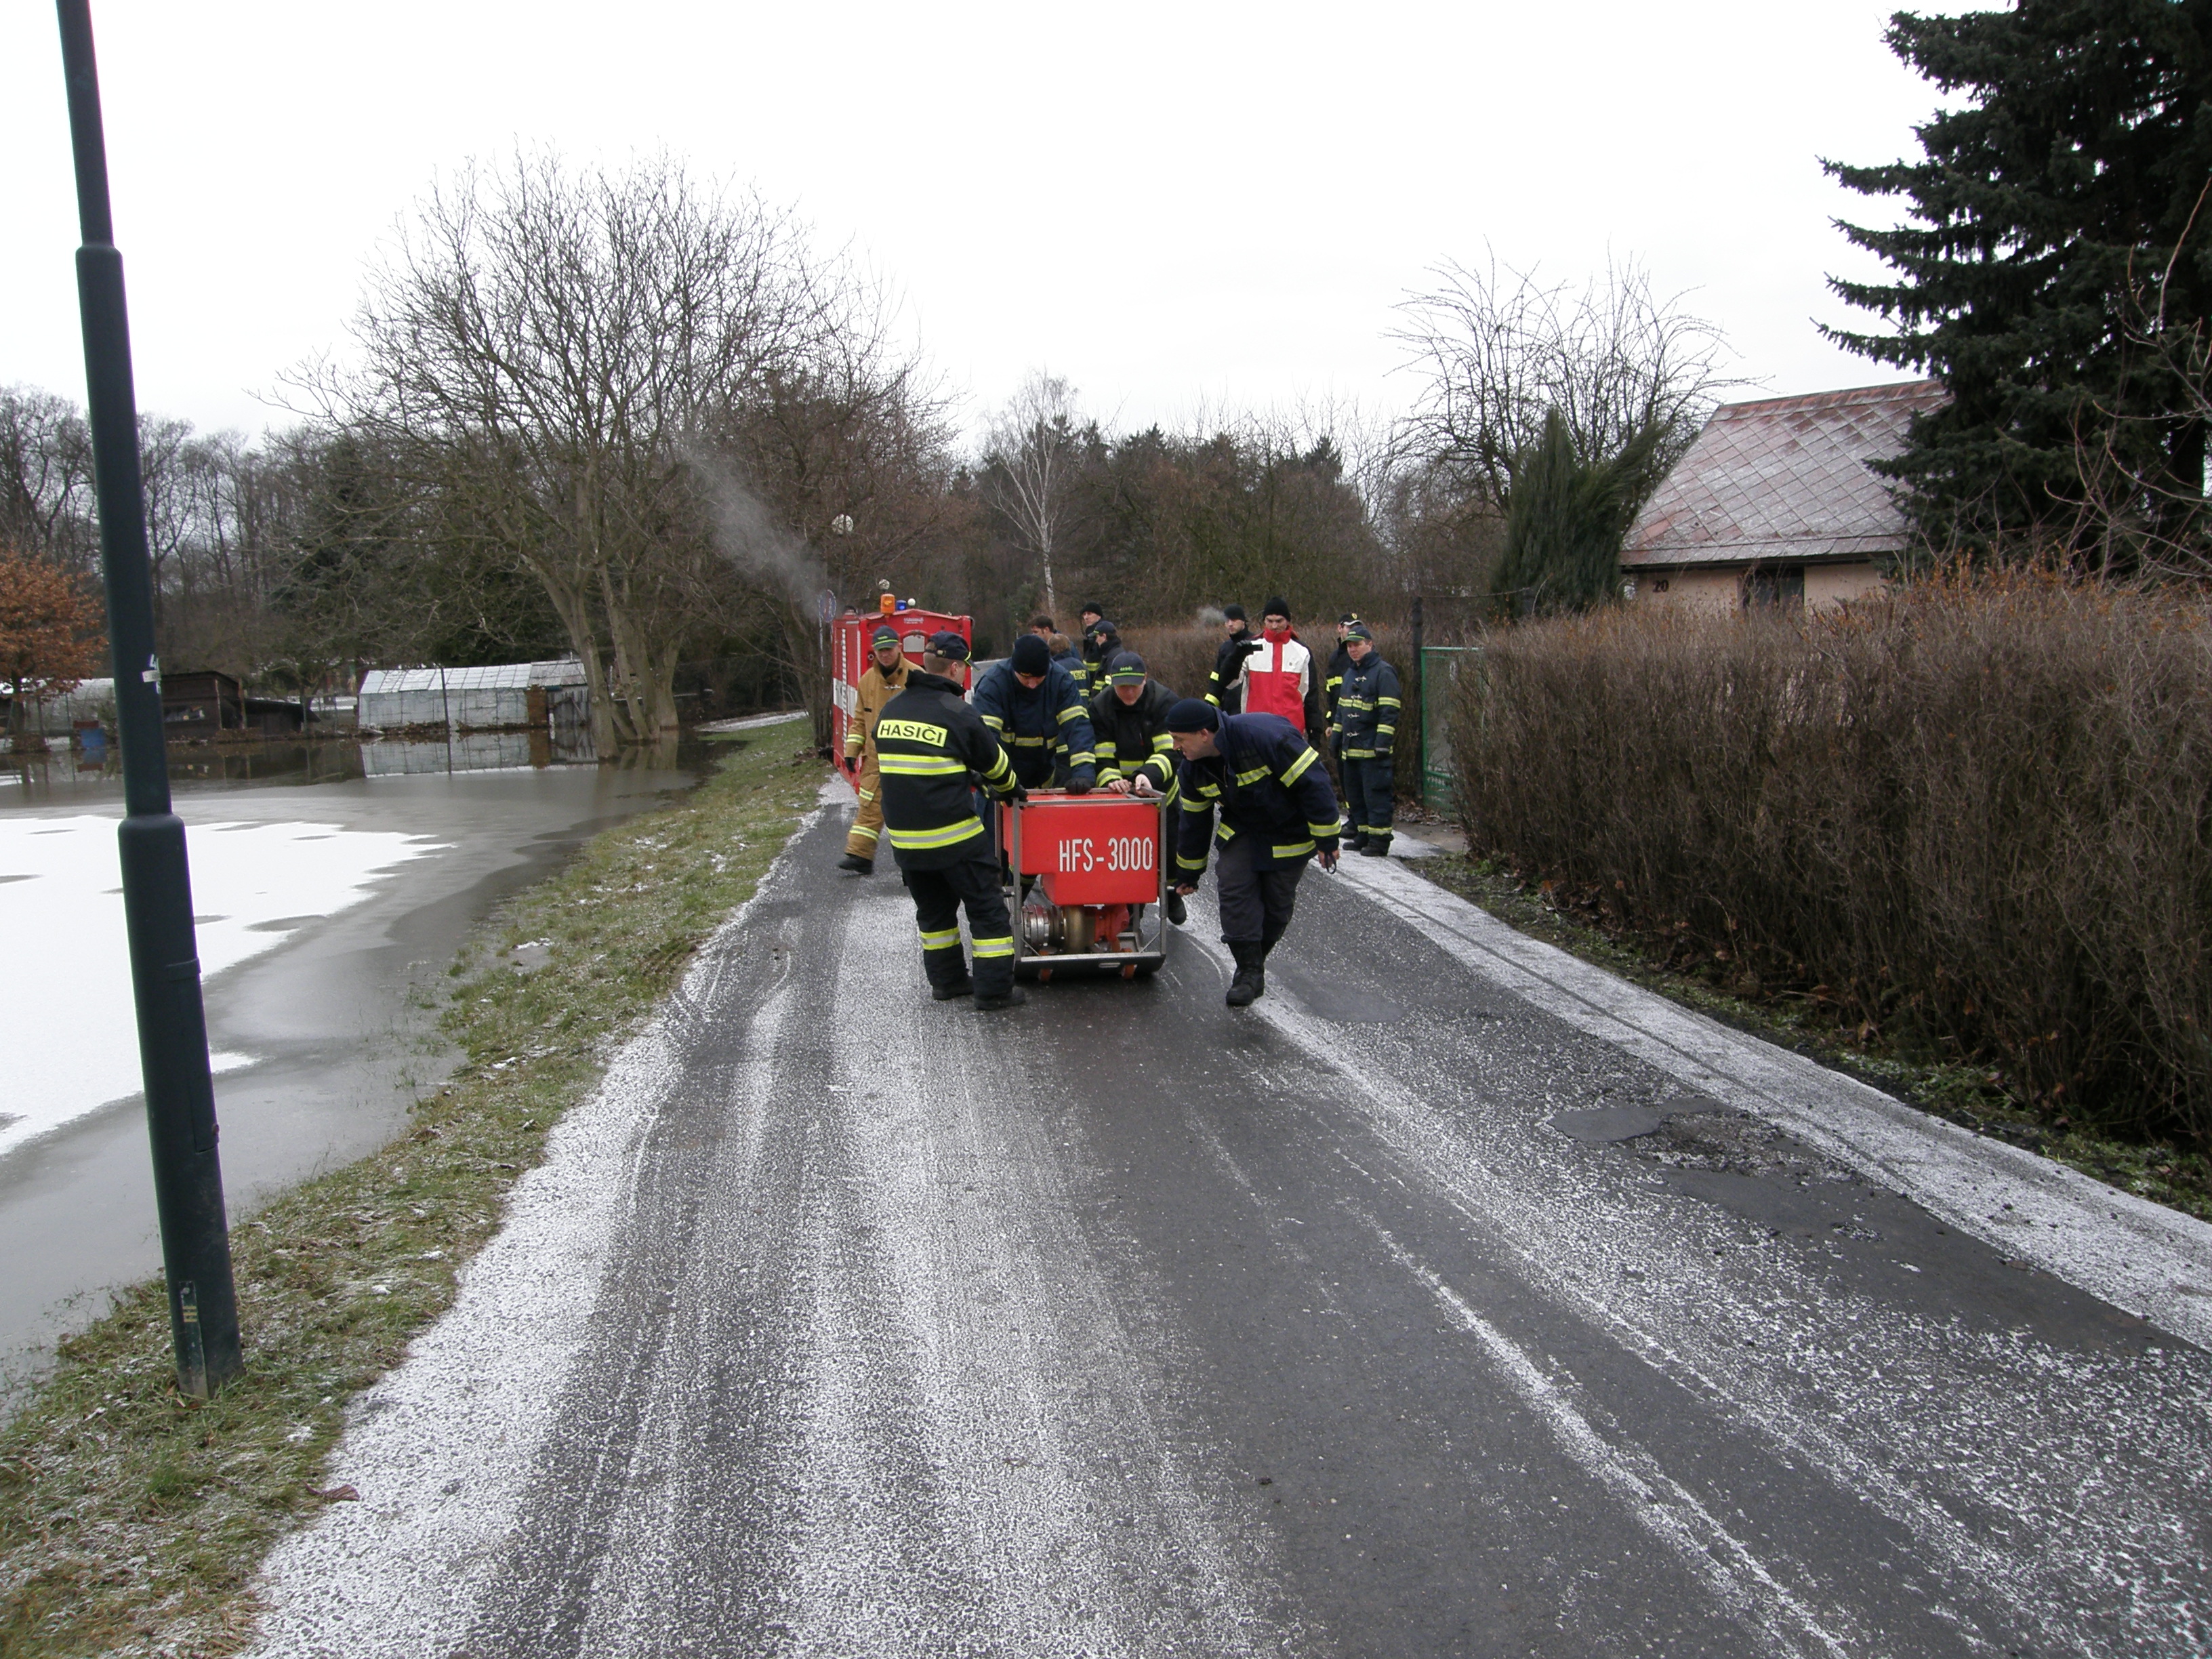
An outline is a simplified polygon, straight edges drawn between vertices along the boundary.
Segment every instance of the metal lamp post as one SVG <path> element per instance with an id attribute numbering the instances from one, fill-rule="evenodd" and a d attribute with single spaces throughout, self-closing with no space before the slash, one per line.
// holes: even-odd
<path id="1" fill-rule="evenodd" d="M 100 544 L 126 807 L 119 834 L 122 881 L 161 1242 L 179 1389 L 204 1399 L 240 1371 L 241 1358 L 183 823 L 171 810 L 153 622 L 152 590 L 121 256 L 114 245 L 88 0 L 58 0 L 82 239 L 76 258 Z"/>

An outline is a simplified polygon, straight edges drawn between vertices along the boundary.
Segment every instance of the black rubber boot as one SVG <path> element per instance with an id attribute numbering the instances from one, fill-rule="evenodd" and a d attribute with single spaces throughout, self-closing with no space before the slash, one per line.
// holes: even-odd
<path id="1" fill-rule="evenodd" d="M 1364 856 L 1375 857 L 1389 857 L 1391 838 L 1385 836 L 1369 839 L 1359 844 L 1357 850 Z"/>
<path id="2" fill-rule="evenodd" d="M 1264 946 L 1255 941 L 1232 941 L 1230 947 L 1237 963 L 1237 972 L 1226 994 L 1226 1004 L 1232 1007 L 1246 1007 L 1264 994 Z"/>
<path id="3" fill-rule="evenodd" d="M 932 987 L 933 1000 L 939 1001 L 952 1000 L 972 994 L 973 985 L 970 979 L 964 975 L 956 981 Z"/>
<path id="4" fill-rule="evenodd" d="M 1170 890 L 1164 906 L 1164 913 L 1168 921 L 1179 927 L 1187 924 L 1188 917 L 1187 907 L 1183 896 Z"/>
<path id="5" fill-rule="evenodd" d="M 1025 994 L 1019 986 L 1012 986 L 1001 994 L 979 994 L 975 997 L 974 1006 L 978 1012 L 989 1012 L 1019 1007 L 1026 1001 Z"/>
<path id="6" fill-rule="evenodd" d="M 837 868 L 863 876 L 872 874 L 872 859 L 862 857 L 856 854 L 848 854 L 839 861 Z"/>
<path id="7" fill-rule="evenodd" d="M 1351 850 L 1357 852 L 1364 852 L 1368 845 L 1369 838 L 1364 831 L 1351 837 Z"/>

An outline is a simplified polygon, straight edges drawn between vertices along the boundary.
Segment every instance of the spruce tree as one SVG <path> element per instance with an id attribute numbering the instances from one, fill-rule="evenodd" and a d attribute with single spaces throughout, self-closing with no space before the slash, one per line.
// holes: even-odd
<path id="1" fill-rule="evenodd" d="M 2212 166 L 2212 0 L 2015 0 L 2009 9 L 1951 17 L 1896 14 L 1886 35 L 1893 50 L 1961 106 L 1936 112 L 1916 130 L 1925 159 L 1870 167 L 1824 163 L 1845 186 L 1872 197 L 1905 198 L 1911 222 L 1889 230 L 1840 223 L 1846 236 L 1894 268 L 1893 283 L 1830 282 L 1839 296 L 1882 318 L 1893 332 L 1823 331 L 1881 363 L 1933 371 L 1951 392 L 1949 404 L 1916 420 L 1906 452 L 1881 469 L 1906 483 L 1921 534 L 1934 546 L 1979 552 L 2024 543 L 2019 533 L 2072 525 L 2082 491 L 2081 461 L 2112 451 L 2142 480 L 2161 534 L 2181 535 L 2201 512 L 2207 437 L 2185 374 L 2141 339 L 2148 317 L 2161 313 L 2171 338 L 2185 337 L 2205 317 L 2212 293 L 2212 202 L 2203 198 Z"/>
<path id="2" fill-rule="evenodd" d="M 1517 460 L 1507 519 L 1505 543 L 1492 591 L 1503 609 L 1522 615 L 1589 610 L 1611 599 L 1618 585 L 1622 542 L 1634 512 L 1655 481 L 1668 425 L 1656 421 L 1632 435 L 1617 454 L 1587 460 L 1577 453 L 1569 426 L 1557 408 L 1547 413 L 1541 435 Z"/>

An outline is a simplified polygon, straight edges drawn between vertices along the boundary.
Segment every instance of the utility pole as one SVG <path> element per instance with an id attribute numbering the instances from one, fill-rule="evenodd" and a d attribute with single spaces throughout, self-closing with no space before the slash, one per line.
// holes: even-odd
<path id="1" fill-rule="evenodd" d="M 126 807 L 119 834 L 122 882 L 159 1219 L 179 1385 L 187 1395 L 207 1399 L 242 1368 L 183 822 L 172 812 L 153 623 L 152 590 L 122 262 L 114 241 L 88 0 L 58 0 L 82 240 L 76 258 L 100 534 Z"/>

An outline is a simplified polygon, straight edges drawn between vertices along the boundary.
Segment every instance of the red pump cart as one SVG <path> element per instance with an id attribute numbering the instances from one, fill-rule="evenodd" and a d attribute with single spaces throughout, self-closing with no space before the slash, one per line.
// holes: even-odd
<path id="1" fill-rule="evenodd" d="M 1000 804 L 1001 844 L 1018 880 L 1007 900 L 1015 913 L 1016 974 L 1048 982 L 1057 974 L 1118 972 L 1125 980 L 1152 974 L 1165 959 L 1170 927 L 1164 914 L 1170 878 L 1162 848 L 1167 799 L 1100 791 L 1079 796 L 1057 790 L 1033 790 L 1024 801 Z"/>

